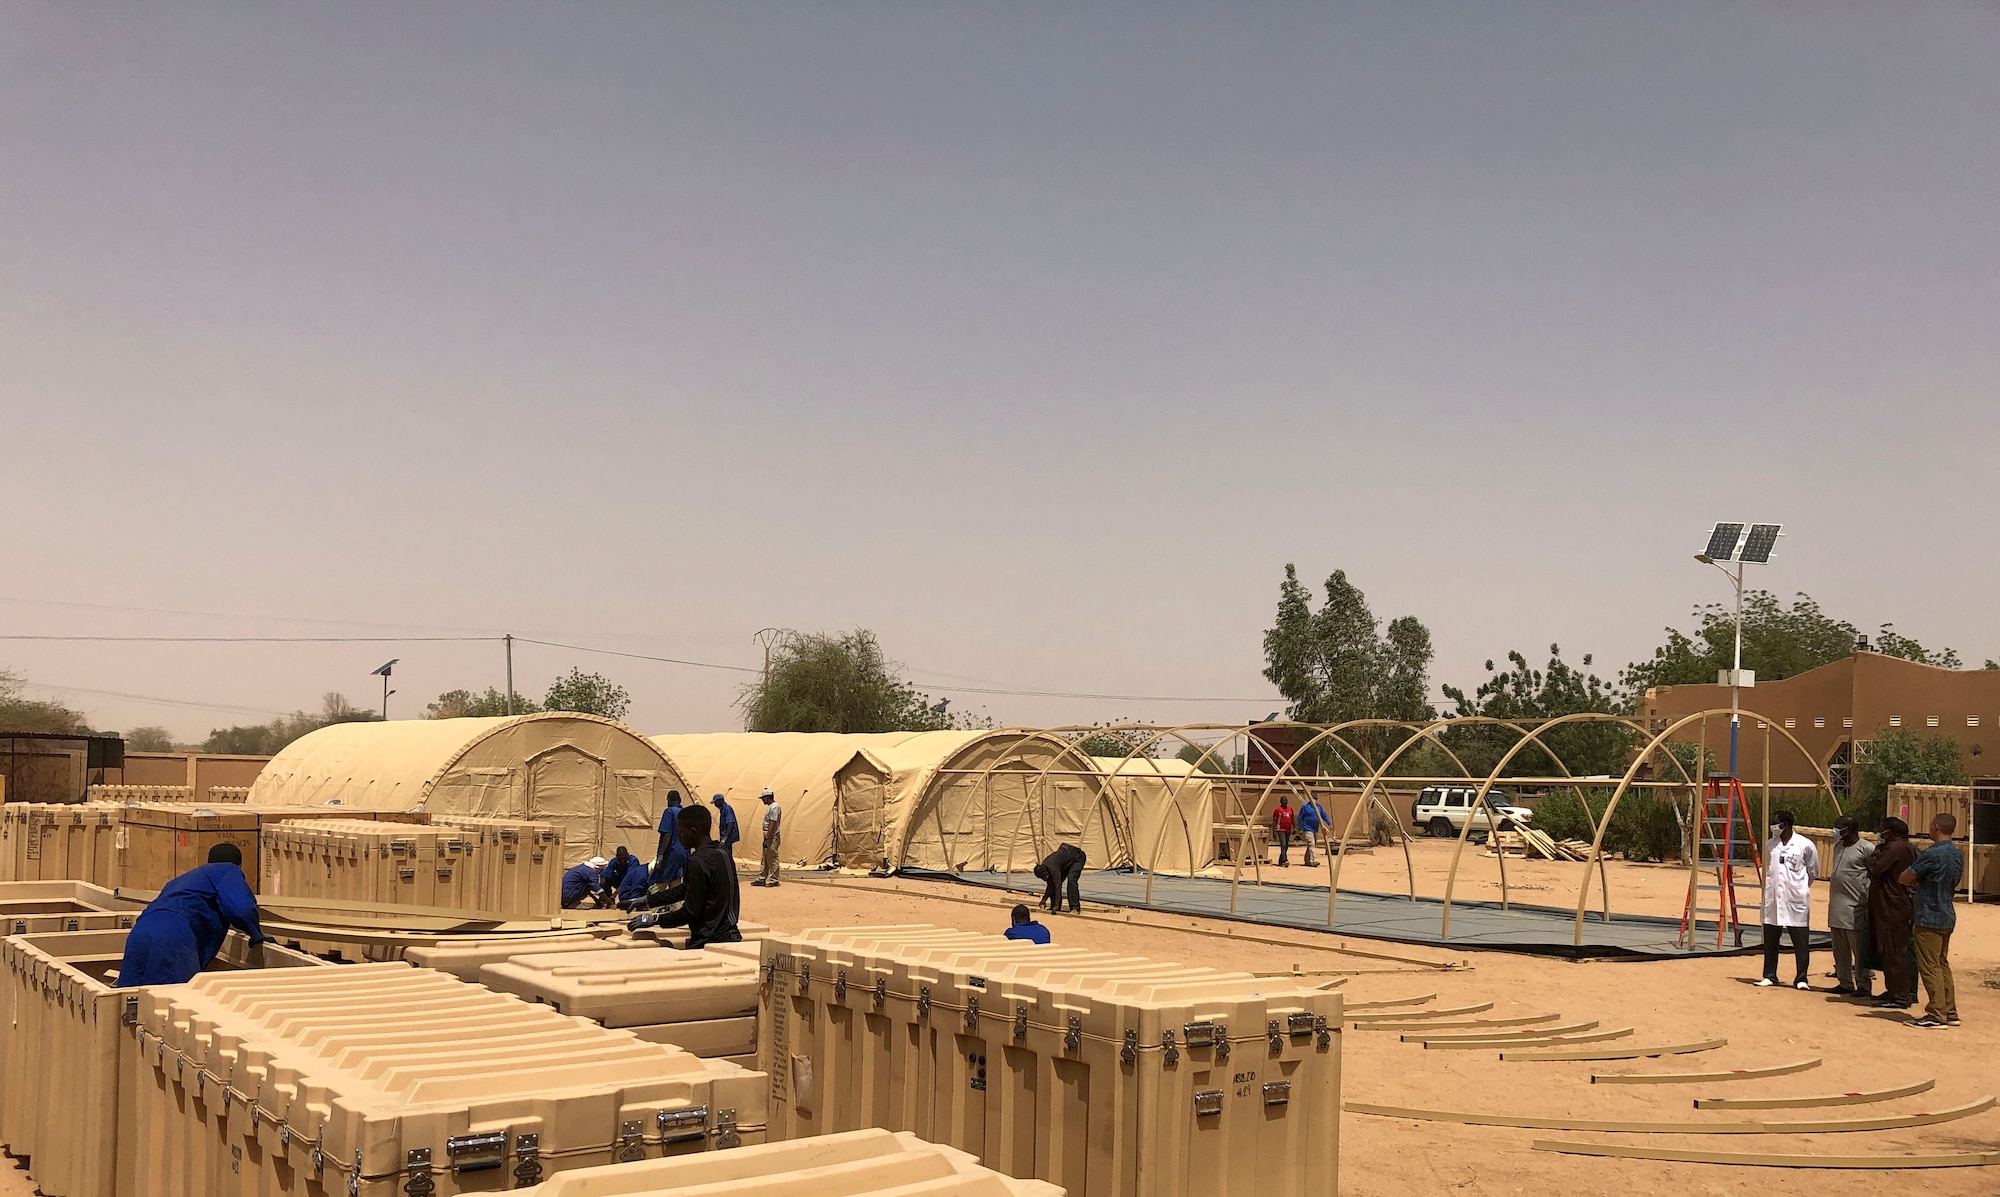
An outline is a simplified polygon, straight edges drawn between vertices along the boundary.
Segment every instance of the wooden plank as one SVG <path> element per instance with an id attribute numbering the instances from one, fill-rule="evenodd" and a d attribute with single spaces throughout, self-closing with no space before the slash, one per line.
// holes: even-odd
<path id="1" fill-rule="evenodd" d="M 1668 1055 L 1688 1054 L 1717 1049 L 1727 1045 L 1726 1037 L 1696 1042 L 1672 1045 L 1546 1052 L 1510 1052 L 1502 1054 L 1501 1059 L 1528 1062 L 1554 1062 L 1627 1059 Z"/>
<path id="2" fill-rule="evenodd" d="M 1351 1102 L 1342 1103 L 1347 1112 L 1413 1120 L 1521 1128 L 1616 1133 L 1717 1134 L 1797 1134 L 1859 1132 L 1925 1126 L 1967 1118 L 1993 1108 L 1997 1099 L 1989 1095 L 1961 1105 L 1933 1112 L 1840 1120 L 1718 1122 L 1714 1121 L 1597 1120 L 1446 1111 Z"/>
<path id="3" fill-rule="evenodd" d="M 1694 1107 L 1700 1109 L 1768 1109 L 1805 1108 L 1869 1104 L 1904 1097 L 1931 1090 L 1935 1085 L 1934 1079 L 1927 1079 L 1906 1085 L 1880 1090 L 1786 1097 L 1736 1098 L 1699 1098 L 1694 1100 Z"/>
<path id="4" fill-rule="evenodd" d="M 1557 1025 L 1447 1031 L 1434 1033 L 1422 1027 L 1400 1034 L 1400 1042 L 1462 1042 L 1466 1043 L 1523 1044 L 1537 1040 L 1556 1039 L 1598 1029 L 1601 1024 L 1596 1020 L 1580 1020 L 1575 1022 Z"/>
<path id="5" fill-rule="evenodd" d="M 1756 1068 L 1703 1072 L 1621 1074 L 1593 1074 L 1590 1078 L 1591 1083 L 1612 1084 L 1657 1084 L 1716 1083 L 1764 1078 L 1793 1074 L 1820 1067 L 1822 1062 L 1819 1057 L 1804 1060 Z"/>
<path id="6" fill-rule="evenodd" d="M 1824 1156 L 1801 1154 L 1722 1152 L 1552 1140 L 1534 1140 L 1533 1150 L 1570 1154 L 1670 1162 L 1704 1163 L 1739 1166 L 1830 1169 L 1885 1170 L 1993 1166 L 2000 1165 L 2000 1152 L 1974 1152 L 1901 1155 L 1877 1153 L 1864 1155 Z"/>

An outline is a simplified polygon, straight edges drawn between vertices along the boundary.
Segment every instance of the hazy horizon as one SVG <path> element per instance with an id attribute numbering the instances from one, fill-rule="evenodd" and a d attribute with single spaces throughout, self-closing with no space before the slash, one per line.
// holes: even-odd
<path id="1" fill-rule="evenodd" d="M 1692 557 L 1715 519 L 1779 520 L 1789 533 L 1753 584 L 1981 661 L 2000 654 L 1989 597 L 2000 585 L 1991 482 L 2000 359 L 2000 10 L 1990 5 L 1444 4 L 1338 7 L 764 5 L 80 6 L 13 2 L 0 18 L 0 504 L 10 528 L 0 634 L 112 636 L 515 635 L 754 669 L 759 628 L 872 629 L 921 689 L 1007 724 L 1260 718 L 1283 704 L 1259 671 L 1284 564 L 1313 585 L 1342 567 L 1383 618 L 1418 615 L 1435 634 L 1434 681 L 1471 687 L 1511 648 L 1540 666 L 1552 641 L 1608 678 L 1728 589 Z M 0 641 L 0 662 L 110 729 L 160 723 L 184 740 L 344 695 L 377 704 L 376 665 L 399 657 L 391 715 L 409 718 L 443 690 L 503 684 L 498 644 L 412 640 L 288 645 Z M 740 674 L 519 645 L 515 684 L 533 698 L 572 664 L 624 683 L 644 733 L 733 729 Z M 978 694 L 979 689 L 1226 698 L 1180 703 Z"/>

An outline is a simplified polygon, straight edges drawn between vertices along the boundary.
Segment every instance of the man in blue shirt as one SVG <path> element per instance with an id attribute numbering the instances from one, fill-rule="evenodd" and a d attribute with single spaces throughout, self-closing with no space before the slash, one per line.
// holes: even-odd
<path id="1" fill-rule="evenodd" d="M 1018 904 L 1012 908 L 1011 925 L 1002 933 L 1007 939 L 1022 940 L 1038 944 L 1046 945 L 1051 942 L 1051 935 L 1046 927 L 1033 919 L 1029 910 L 1025 905 Z"/>
<path id="2" fill-rule="evenodd" d="M 191 980 L 215 959 L 231 927 L 243 932 L 253 945 L 267 941 L 260 927 L 256 898 L 243 873 L 241 850 L 230 844 L 217 844 L 209 850 L 207 863 L 171 880 L 141 914 L 129 932 L 117 982 L 120 988 L 157 984 L 180 984 Z"/>
<path id="3" fill-rule="evenodd" d="M 1304 841 L 1304 866 L 1310 868 L 1315 866 L 1314 848 L 1321 832 L 1330 822 L 1327 812 L 1317 799 L 1309 793 L 1299 809 L 1296 818 L 1296 826 Z"/>
<path id="4" fill-rule="evenodd" d="M 677 830 L 678 818 L 682 808 L 682 796 L 678 790 L 669 790 L 667 797 L 667 806 L 660 818 L 658 826 L 659 842 L 655 860 L 655 868 L 660 870 L 673 854 L 672 849 L 679 846 Z"/>
<path id="5" fill-rule="evenodd" d="M 653 882 L 652 873 L 645 862 L 635 857 L 618 884 L 616 896 L 619 908 L 629 910 L 641 908 L 647 905 L 648 894 Z"/>
<path id="6" fill-rule="evenodd" d="M 615 849 L 613 858 L 609 860 L 601 871 L 600 882 L 603 889 L 610 897 L 615 898 L 622 886 L 623 880 L 630 869 L 639 865 L 639 861 L 630 854 L 626 846 L 618 845 Z"/>
<path id="7" fill-rule="evenodd" d="M 1902 883 L 1916 889 L 1913 943 L 1919 972 L 1928 998 L 1926 1013 L 1909 1024 L 1920 1028 L 1941 1028 L 1960 1024 L 1955 1002 L 1955 982 L 1948 955 L 1949 945 L 1956 920 L 1952 897 L 1963 876 L 1964 856 L 1952 840 L 1956 825 L 1955 815 L 1940 812 L 1933 818 L 1929 833 L 1933 842 L 1901 876 Z"/>
<path id="8" fill-rule="evenodd" d="M 715 841 L 721 849 L 729 858 L 733 866 L 735 862 L 735 846 L 741 839 L 737 816 L 722 794 L 718 793 L 711 799 L 717 810 L 717 824 Z"/>
<path id="9" fill-rule="evenodd" d="M 575 909 L 581 907 L 602 889 L 601 872 L 608 862 L 604 857 L 594 857 L 567 870 L 561 880 L 561 904 L 564 909 Z"/>

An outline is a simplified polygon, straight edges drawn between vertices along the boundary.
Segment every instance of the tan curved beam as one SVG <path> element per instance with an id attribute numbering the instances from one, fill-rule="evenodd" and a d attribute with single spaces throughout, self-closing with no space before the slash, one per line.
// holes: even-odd
<path id="1" fill-rule="evenodd" d="M 1705 730 L 1707 721 L 1721 714 L 1732 713 L 1727 709 L 1711 709 L 1685 716 L 1675 721 L 1652 738 L 1641 752 L 1637 754 L 1613 793 L 1593 840 L 1590 860 L 1595 861 L 1601 856 L 1603 839 L 1618 805 L 1639 770 L 1675 732 L 1691 723 L 1700 722 Z M 1826 771 L 1790 731 L 1778 726 L 1775 721 L 1758 713 L 1739 709 L 1738 717 L 1745 715 L 1758 719 L 1784 736 L 1805 759 L 1812 763 L 1819 777 L 1820 784 L 1834 804 L 1837 814 L 1841 808 Z M 1587 867 L 1580 888 L 1575 917 L 1573 946 L 1581 946 L 1583 942 L 1583 926 L 1587 908 L 1591 876 Z M 1705 768 L 1705 761 L 1699 760 L 1695 764 L 1698 772 Z M 1610 918 L 1607 903 L 1606 922 Z M 1698 859 L 1699 851 L 1690 853 Z"/>
<path id="2" fill-rule="evenodd" d="M 1631 1047 L 1616 1049 L 1581 1049 L 1576 1051 L 1520 1052 L 1503 1052 L 1500 1057 L 1503 1061 L 1550 1062 L 1625 1059 L 1699 1053 L 1727 1046 L 1727 1037 L 1662 1046 Z"/>
<path id="3" fill-rule="evenodd" d="M 1751 1109 L 1814 1108 L 1877 1103 L 1914 1095 L 1935 1089 L 1935 1079 L 1926 1079 L 1904 1085 L 1878 1090 L 1784 1097 L 1731 1098 L 1723 1097 L 1694 1099 L 1696 1109 Z"/>
<path id="4" fill-rule="evenodd" d="M 1716 1134 L 1801 1134 L 1858 1132 L 1932 1125 L 1970 1117 L 1995 1107 L 1996 1097 L 1987 1096 L 1936 1112 L 1851 1119 L 1720 1122 L 1710 1121 L 1598 1120 L 1447 1111 L 1344 1101 L 1342 1108 L 1347 1112 L 1414 1120 L 1522 1128 L 1617 1133 Z"/>
<path id="5" fill-rule="evenodd" d="M 1726 1152 L 1535 1139 L 1532 1150 L 1587 1156 L 1726 1165 L 1819 1169 L 1853 1169 L 1874 1171 L 1989 1166 L 2000 1165 L 2000 1151 L 1915 1154 L 1882 1154 L 1835 1156 L 1790 1153 Z"/>
<path id="6" fill-rule="evenodd" d="M 1821 1067 L 1822 1059 L 1815 1057 L 1789 1063 L 1745 1069 L 1681 1073 L 1594 1074 L 1589 1078 L 1592 1084 L 1657 1084 L 1712 1083 L 1758 1079 L 1794 1074 Z"/>

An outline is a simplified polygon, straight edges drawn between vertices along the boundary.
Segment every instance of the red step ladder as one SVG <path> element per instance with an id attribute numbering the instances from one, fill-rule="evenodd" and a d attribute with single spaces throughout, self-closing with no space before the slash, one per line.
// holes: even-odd
<path id="1" fill-rule="evenodd" d="M 1743 932 L 1737 899 L 1737 888 L 1755 888 L 1758 892 L 1752 902 L 1761 910 L 1762 869 L 1760 836 L 1748 808 L 1742 784 L 1735 776 L 1711 773 L 1706 781 L 1694 830 L 1694 847 L 1688 892 L 1678 943 L 1685 948 L 1692 947 L 1704 893 L 1716 893 L 1716 947 L 1724 946 L 1725 936 L 1733 932 L 1734 946 L 1742 947 Z M 1713 883 L 1704 883 L 1704 875 L 1713 876 Z M 1748 876 L 1739 881 L 1739 869 Z"/>

